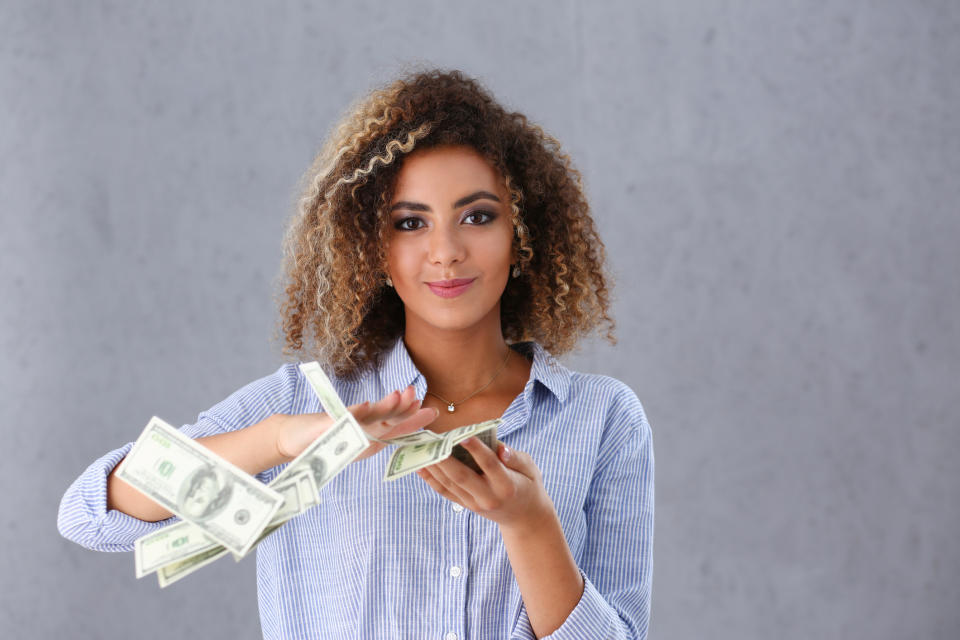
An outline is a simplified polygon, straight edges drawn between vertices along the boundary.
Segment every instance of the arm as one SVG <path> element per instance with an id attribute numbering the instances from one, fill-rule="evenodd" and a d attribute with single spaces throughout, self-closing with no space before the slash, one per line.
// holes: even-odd
<path id="1" fill-rule="evenodd" d="M 130 551 L 136 539 L 169 524 L 176 519 L 174 515 L 126 483 L 114 476 L 115 469 L 135 444 L 131 442 L 95 461 L 70 486 L 61 500 L 57 524 L 59 532 L 66 538 L 89 549 L 100 551 Z M 251 474 L 260 473 L 284 461 L 276 451 L 276 442 L 272 433 L 277 426 L 280 415 L 273 415 L 246 429 L 225 431 L 207 415 L 202 414 L 197 423 L 183 427 L 181 431 L 193 437 L 195 433 L 211 433 L 195 439 Z"/>
<path id="2" fill-rule="evenodd" d="M 123 495 L 124 489 L 135 492 L 110 475 L 132 447 L 132 441 L 94 461 L 68 488 L 60 502 L 57 525 L 62 536 L 87 548 L 100 551 L 130 551 L 136 539 L 169 524 L 174 518 L 163 519 L 167 512 L 156 506 L 144 510 L 146 497 Z M 199 416 L 196 423 L 181 427 L 180 431 L 191 438 L 205 439 L 210 436 L 214 446 L 223 445 L 221 437 L 242 432 L 241 427 L 258 423 L 277 413 L 288 413 L 297 389 L 297 366 L 288 364 L 280 367 L 275 373 L 250 383 Z M 268 471 L 260 474 L 259 479 L 266 482 Z M 124 508 L 145 518 L 125 513 Z"/>
<path id="3" fill-rule="evenodd" d="M 197 438 L 198 442 L 251 475 L 256 475 L 292 460 L 320 435 L 328 429 L 332 422 L 328 414 L 274 414 L 248 427 Z M 376 403 L 353 404 L 348 408 L 365 429 L 378 437 L 386 434 L 399 435 L 420 428 L 438 415 L 435 409 L 421 409 L 413 388 L 409 386 L 404 392 L 397 391 Z M 173 514 L 117 477 L 112 470 L 107 480 L 107 508 L 121 511 L 138 519 L 152 522 L 171 518 Z M 373 443 L 355 459 L 364 459 L 373 455 L 385 446 L 381 443 Z"/>
<path id="4" fill-rule="evenodd" d="M 544 639 L 571 640 L 583 637 L 624 640 L 646 640 L 649 622 L 652 584 L 654 517 L 654 458 L 651 428 L 641 404 L 631 389 L 625 387 L 611 410 L 599 448 L 597 462 L 585 505 L 587 534 L 580 564 L 585 584 L 582 597 L 561 627 Z"/>
<path id="5" fill-rule="evenodd" d="M 255 475 L 292 459 L 280 452 L 277 446 L 280 420 L 285 417 L 281 414 L 274 414 L 249 427 L 198 438 L 197 442 L 202 444 L 217 454 L 250 474 Z M 121 480 L 114 475 L 118 462 L 107 477 L 106 502 L 108 510 L 117 510 L 140 520 L 154 522 L 172 518 L 173 514 L 142 493 Z"/>
<path id="6" fill-rule="evenodd" d="M 565 538 L 560 522 L 554 509 L 539 522 L 531 522 L 526 525 L 500 526 L 501 535 L 531 626 L 537 638 L 542 638 L 561 627 L 581 599 L 585 584 Z"/>
<path id="7" fill-rule="evenodd" d="M 202 413 L 196 424 L 185 426 L 180 430 L 266 484 L 270 479 L 269 470 L 292 460 L 329 427 L 331 420 L 325 413 L 286 414 L 269 412 L 274 409 L 289 407 L 264 394 L 280 384 L 276 378 L 290 371 L 286 364 L 276 374 L 252 383 L 209 411 Z M 58 518 L 58 529 L 63 536 L 88 548 L 103 551 L 130 551 L 136 539 L 168 524 L 173 518 L 172 514 L 113 475 L 113 471 L 134 444 L 129 443 L 93 463 L 71 486 L 63 497 Z M 366 431 L 378 438 L 396 437 L 420 429 L 436 417 L 436 409 L 421 408 L 412 385 L 402 392 L 398 390 L 377 402 L 348 407 Z M 357 459 L 362 459 L 377 453 L 385 445 L 374 442 Z M 214 420 L 213 414 L 225 417 Z M 227 427 L 238 422 L 241 426 Z"/>
<path id="8" fill-rule="evenodd" d="M 652 576 L 654 465 L 651 430 L 638 399 L 626 386 L 610 410 L 600 442 L 597 461 L 584 508 L 588 535 L 579 569 L 574 562 L 551 501 L 543 488 L 541 473 L 529 454 L 501 446 L 496 454 L 474 437 L 462 442 L 484 472 L 482 477 L 453 457 L 416 472 L 441 495 L 498 524 L 522 597 L 521 619 L 514 631 L 529 639 L 528 631 L 545 640 L 617 639 L 644 640 L 647 634 Z"/>

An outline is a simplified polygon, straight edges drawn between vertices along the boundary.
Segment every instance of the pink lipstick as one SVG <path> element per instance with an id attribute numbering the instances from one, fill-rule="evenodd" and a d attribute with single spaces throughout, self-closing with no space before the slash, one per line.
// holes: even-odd
<path id="1" fill-rule="evenodd" d="M 468 279 L 455 279 L 430 282 L 426 283 L 433 293 L 441 297 L 448 298 L 456 297 L 466 291 L 476 278 L 470 278 Z"/>

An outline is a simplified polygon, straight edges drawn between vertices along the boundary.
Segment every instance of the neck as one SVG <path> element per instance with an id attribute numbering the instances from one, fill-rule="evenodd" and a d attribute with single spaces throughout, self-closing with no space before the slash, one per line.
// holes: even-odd
<path id="1" fill-rule="evenodd" d="M 428 330 L 408 322 L 403 339 L 408 352 L 416 367 L 426 378 L 428 389 L 453 402 L 457 402 L 475 392 L 496 377 L 485 391 L 496 388 L 498 382 L 506 378 L 506 369 L 510 367 L 502 368 L 509 348 L 503 337 L 499 322 L 499 309 L 494 322 L 481 323 L 481 326 L 468 329 L 437 331 L 434 326 Z"/>

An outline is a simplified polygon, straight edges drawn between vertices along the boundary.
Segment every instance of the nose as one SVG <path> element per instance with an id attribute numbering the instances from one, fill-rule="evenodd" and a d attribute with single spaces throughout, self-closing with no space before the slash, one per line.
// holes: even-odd
<path id="1" fill-rule="evenodd" d="M 455 225 L 444 225 L 440 224 L 430 234 L 428 252 L 428 257 L 431 263 L 444 267 L 451 264 L 462 262 L 465 256 L 465 247 Z"/>

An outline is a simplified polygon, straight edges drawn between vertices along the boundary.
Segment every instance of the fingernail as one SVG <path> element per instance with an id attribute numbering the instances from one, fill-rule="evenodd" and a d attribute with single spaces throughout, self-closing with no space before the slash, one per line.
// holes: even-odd
<path id="1" fill-rule="evenodd" d="M 503 445 L 502 459 L 505 460 L 509 460 L 512 454 L 509 448 L 505 445 Z"/>

